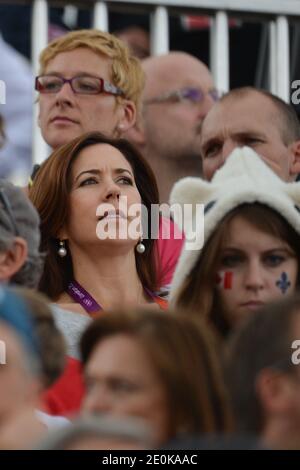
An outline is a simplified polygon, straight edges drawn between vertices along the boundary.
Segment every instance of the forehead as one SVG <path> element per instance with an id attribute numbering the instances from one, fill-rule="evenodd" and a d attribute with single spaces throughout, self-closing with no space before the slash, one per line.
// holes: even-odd
<path id="1" fill-rule="evenodd" d="M 124 375 L 127 373 L 132 374 L 136 374 L 147 375 L 151 373 L 152 365 L 149 358 L 146 353 L 139 340 L 130 335 L 119 333 L 105 338 L 96 346 L 88 363 L 87 368 L 88 373 L 95 374 L 101 373 L 105 374 L 116 373 Z"/>
<path id="2" fill-rule="evenodd" d="M 241 97 L 235 97 L 226 99 L 216 104 L 207 115 L 203 123 L 202 130 L 202 139 L 205 140 L 223 130 L 233 133 L 238 132 L 258 131 L 263 132 L 280 132 L 280 123 L 276 116 L 276 109 L 271 100 L 264 96 L 254 92 Z"/>
<path id="3" fill-rule="evenodd" d="M 80 47 L 70 51 L 62 52 L 58 53 L 54 58 L 50 60 L 45 69 L 45 73 L 58 73 L 63 75 L 66 77 L 71 77 L 82 73 L 99 76 L 107 79 L 110 77 L 111 65 L 111 59 L 103 54 L 94 52 L 90 49 L 84 47 Z"/>
<path id="4" fill-rule="evenodd" d="M 239 215 L 235 215 L 229 222 L 226 228 L 224 239 L 223 241 L 224 245 L 235 245 L 247 249 L 247 247 L 251 245 L 253 247 L 268 249 L 269 246 L 276 244 L 277 246 L 280 244 L 285 244 L 285 242 L 276 236 L 266 232 L 260 229 L 249 222 L 243 217 Z"/>
<path id="5" fill-rule="evenodd" d="M 143 67 L 146 75 L 145 96 L 148 97 L 150 93 L 162 93 L 173 90 L 179 89 L 186 86 L 191 86 L 200 87 L 205 90 L 210 90 L 213 86 L 212 78 L 206 66 L 195 59 L 188 57 L 184 57 L 179 60 L 174 60 L 174 58 L 169 58 L 164 61 L 151 64 L 151 61 Z"/>
<path id="6" fill-rule="evenodd" d="M 84 148 L 76 158 L 72 167 L 73 176 L 80 172 L 90 169 L 96 169 L 103 170 L 108 169 L 123 168 L 133 173 L 133 170 L 130 164 L 119 150 L 112 146 L 107 144 L 97 144 Z"/>

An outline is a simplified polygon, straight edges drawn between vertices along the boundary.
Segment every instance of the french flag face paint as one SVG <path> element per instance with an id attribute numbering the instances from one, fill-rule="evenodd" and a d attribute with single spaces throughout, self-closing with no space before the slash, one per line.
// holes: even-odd
<path id="1" fill-rule="evenodd" d="M 233 272 L 229 271 L 218 271 L 216 277 L 216 286 L 223 289 L 232 289 L 233 283 Z"/>
<path id="2" fill-rule="evenodd" d="M 291 285 L 291 283 L 286 272 L 282 272 L 280 277 L 279 280 L 276 281 L 276 285 L 281 291 L 284 295 Z"/>

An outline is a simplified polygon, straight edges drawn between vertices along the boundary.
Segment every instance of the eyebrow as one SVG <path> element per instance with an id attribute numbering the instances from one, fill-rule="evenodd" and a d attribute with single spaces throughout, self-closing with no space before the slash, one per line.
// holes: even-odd
<path id="1" fill-rule="evenodd" d="M 83 171 L 76 176 L 75 181 L 76 182 L 79 178 L 81 175 L 89 173 L 87 174 L 102 175 L 103 173 L 103 171 L 96 169 L 91 169 Z M 118 168 L 113 170 L 113 173 L 118 174 L 128 173 L 132 178 L 133 176 L 132 172 L 126 169 L 120 168 Z"/>
<path id="2" fill-rule="evenodd" d="M 72 76 L 73 78 L 78 77 L 89 76 L 87 77 L 100 78 L 91 73 L 80 71 L 78 72 L 77 72 L 73 75 Z M 46 76 L 56 76 L 62 78 L 66 77 L 65 76 L 65 74 L 60 72 L 52 71 L 50 71 L 41 75 Z"/>

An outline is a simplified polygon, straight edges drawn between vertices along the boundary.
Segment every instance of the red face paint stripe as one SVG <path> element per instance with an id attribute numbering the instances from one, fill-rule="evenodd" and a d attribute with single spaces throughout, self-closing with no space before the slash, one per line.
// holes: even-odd
<path id="1" fill-rule="evenodd" d="M 231 289 L 232 287 L 233 273 L 231 272 L 225 272 L 224 279 L 224 289 Z"/>

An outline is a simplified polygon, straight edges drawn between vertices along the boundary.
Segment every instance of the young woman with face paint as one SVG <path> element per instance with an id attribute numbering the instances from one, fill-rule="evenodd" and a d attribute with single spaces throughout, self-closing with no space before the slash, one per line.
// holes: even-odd
<path id="1" fill-rule="evenodd" d="M 199 250 L 188 250 L 187 243 L 176 270 L 171 291 L 171 302 L 188 313 L 206 317 L 223 337 L 244 317 L 270 301 L 288 296 L 296 290 L 300 283 L 299 275 L 300 257 L 300 215 L 297 206 L 300 202 L 300 186 L 296 183 L 284 183 L 274 174 L 267 167 L 254 152 L 247 148 L 235 150 L 226 164 L 216 175 L 210 183 L 190 178 L 180 181 L 172 191 L 171 202 L 199 204 L 204 202 L 204 246 Z M 185 227 L 189 239 L 189 228 Z"/>

